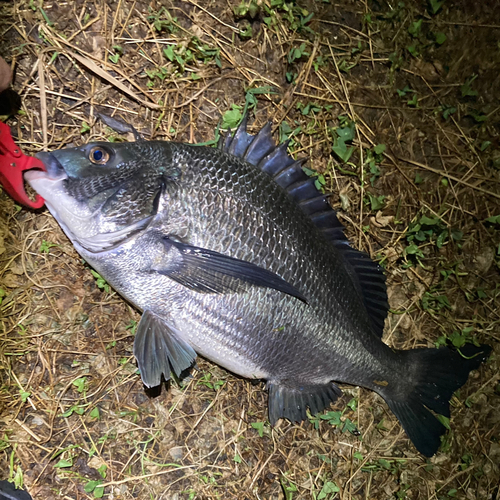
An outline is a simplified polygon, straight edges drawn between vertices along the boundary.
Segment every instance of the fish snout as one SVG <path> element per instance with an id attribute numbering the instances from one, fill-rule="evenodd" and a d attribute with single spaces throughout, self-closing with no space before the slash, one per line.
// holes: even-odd
<path id="1" fill-rule="evenodd" d="M 38 159 L 42 161 L 42 162 L 46 168 L 48 175 L 52 178 L 58 178 L 67 175 L 62 165 L 52 153 L 46 152 L 40 152 L 35 155 Z"/>

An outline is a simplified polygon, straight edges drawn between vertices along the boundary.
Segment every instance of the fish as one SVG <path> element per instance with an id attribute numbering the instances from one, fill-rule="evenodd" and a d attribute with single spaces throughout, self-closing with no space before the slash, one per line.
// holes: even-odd
<path id="1" fill-rule="evenodd" d="M 0 500 L 33 500 L 32 496 L 24 490 L 16 488 L 14 484 L 6 480 L 0 480 Z"/>
<path id="2" fill-rule="evenodd" d="M 388 303 L 384 271 L 368 255 L 352 247 L 327 196 L 316 189 L 314 180 L 303 172 L 304 159 L 295 159 L 287 153 L 288 142 L 276 145 L 269 122 L 255 135 L 248 133 L 246 116 L 233 135 L 229 133 L 215 148 L 166 141 L 100 142 L 38 154 L 48 171 L 29 171 L 24 177 L 41 197 L 80 255 L 125 299 L 142 312 L 134 340 L 134 352 L 143 384 L 149 388 L 188 374 L 200 355 L 245 378 L 266 381 L 269 421 L 273 426 L 281 417 L 297 423 L 328 408 L 342 394 L 339 382 L 372 389 L 384 399 L 419 452 L 428 457 L 437 453 L 445 427 L 433 413 L 450 417 L 449 399 L 492 352 L 489 345 L 466 344 L 458 351 L 447 348 L 394 350 L 382 341 Z"/>

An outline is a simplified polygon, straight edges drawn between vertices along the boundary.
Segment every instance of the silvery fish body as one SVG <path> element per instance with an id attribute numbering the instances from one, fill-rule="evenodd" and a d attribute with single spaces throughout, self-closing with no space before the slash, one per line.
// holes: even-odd
<path id="1" fill-rule="evenodd" d="M 387 402 L 418 449 L 427 456 L 436 453 L 444 428 L 427 409 L 449 416 L 449 398 L 489 354 L 489 346 L 467 346 L 467 360 L 447 348 L 394 351 L 381 341 L 387 303 L 383 272 L 366 255 L 350 247 L 333 210 L 300 168 L 302 163 L 286 155 L 286 144 L 276 148 L 267 125 L 255 136 L 247 134 L 245 122 L 219 149 L 160 141 L 111 144 L 97 143 L 41 155 L 48 172 L 28 172 L 27 179 L 44 200 L 80 254 L 124 297 L 143 312 L 133 347 L 144 384 L 149 387 L 158 385 L 173 372 L 180 376 L 192 366 L 197 353 L 246 378 L 266 380 L 269 391 L 269 415 L 272 424 L 282 416 L 298 422 L 306 418 L 306 407 L 314 414 L 324 409 L 341 394 L 334 381 L 359 385 L 377 391 Z"/>

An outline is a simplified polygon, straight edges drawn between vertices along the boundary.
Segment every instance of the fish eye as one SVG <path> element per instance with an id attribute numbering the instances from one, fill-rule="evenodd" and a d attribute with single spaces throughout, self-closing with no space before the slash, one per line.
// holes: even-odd
<path id="1" fill-rule="evenodd" d="M 110 157 L 109 153 L 102 147 L 100 146 L 94 146 L 90 151 L 88 157 L 91 162 L 95 164 L 103 164 L 107 163 Z"/>

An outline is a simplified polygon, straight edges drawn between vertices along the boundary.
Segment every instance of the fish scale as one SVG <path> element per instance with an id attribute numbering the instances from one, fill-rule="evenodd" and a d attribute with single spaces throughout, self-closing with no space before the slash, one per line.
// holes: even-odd
<path id="1" fill-rule="evenodd" d="M 171 370 L 179 377 L 194 364 L 197 353 L 244 377 L 264 379 L 269 392 L 269 417 L 272 424 L 282 417 L 298 422 L 307 418 L 307 408 L 314 414 L 326 408 L 341 394 L 335 381 L 358 385 L 377 391 L 395 413 L 418 450 L 429 456 L 436 452 L 445 428 L 428 410 L 449 414 L 448 402 L 454 391 L 466 382 L 470 370 L 477 369 L 490 352 L 489 346 L 464 346 L 461 354 L 448 349 L 391 350 L 381 339 L 388 308 L 384 274 L 379 266 L 349 245 L 334 211 L 302 170 L 303 160 L 287 156 L 286 144 L 276 147 L 267 124 L 255 137 L 247 133 L 245 120 L 233 136 L 227 136 L 218 149 L 158 141 L 110 144 L 96 143 L 40 155 L 48 171 L 27 173 L 27 180 L 42 197 L 80 254 L 126 299 L 143 312 L 134 341 L 134 351 L 144 385 L 151 387 L 169 379 Z"/>

